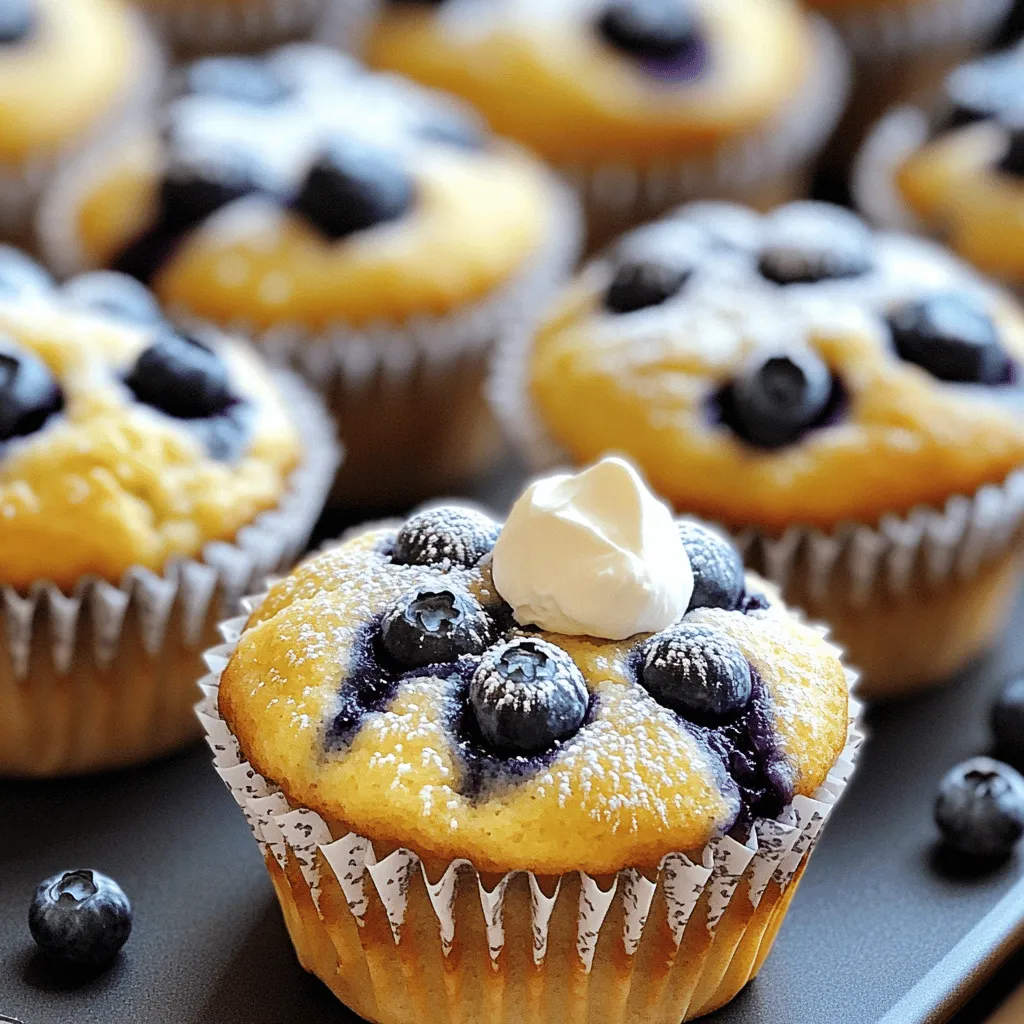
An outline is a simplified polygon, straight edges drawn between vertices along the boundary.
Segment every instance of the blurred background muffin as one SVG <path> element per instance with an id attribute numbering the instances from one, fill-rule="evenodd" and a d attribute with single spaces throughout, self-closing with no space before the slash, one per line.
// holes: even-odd
<path id="1" fill-rule="evenodd" d="M 805 201 L 762 215 L 734 206 L 695 203 L 665 220 L 636 230 L 583 270 L 534 339 L 507 343 L 496 364 L 491 394 L 511 432 L 540 465 L 566 457 L 583 464 L 608 451 L 623 452 L 640 465 L 656 490 L 678 507 L 722 523 L 740 538 L 751 564 L 782 585 L 786 596 L 829 624 L 864 676 L 861 693 L 884 697 L 943 680 L 993 643 L 1005 624 L 1020 584 L 1024 423 L 1014 402 L 1024 363 L 1024 314 L 1019 305 L 938 246 L 905 236 L 873 233 L 853 213 Z"/>
<path id="2" fill-rule="evenodd" d="M 491 346 L 499 335 L 534 319 L 576 258 L 579 230 L 575 200 L 536 159 L 489 136 L 474 115 L 462 106 L 394 77 L 374 75 L 323 47 L 296 45 L 261 58 L 209 58 L 184 70 L 182 94 L 166 108 L 162 121 L 69 169 L 48 195 L 40 220 L 42 248 L 51 265 L 63 272 L 113 266 L 151 285 L 166 310 L 182 322 L 228 326 L 254 340 L 271 358 L 297 367 L 325 397 L 347 440 L 348 454 L 335 494 L 348 507 L 384 507 L 430 496 L 488 467 L 500 452 L 500 440 L 481 390 Z"/>
<path id="3" fill-rule="evenodd" d="M 901 107 L 889 112 L 874 129 L 861 152 L 854 178 L 857 201 L 866 214 L 882 225 L 921 231 L 940 239 L 981 270 L 1015 288 L 1024 287 L 1024 43 L 1015 48 L 982 57 L 955 70 L 945 80 L 942 102 L 931 116 L 916 107 Z"/>
<path id="4" fill-rule="evenodd" d="M 127 120 L 146 111 L 155 100 L 162 77 L 162 60 L 136 12 L 120 0 L 9 0 L 0 7 L 0 237 L 21 242 L 28 240 L 35 201 L 59 165 L 87 145 L 98 141 Z"/>
<path id="5" fill-rule="evenodd" d="M 274 376 L 246 345 L 211 332 L 198 336 L 177 332 L 164 320 L 152 295 L 136 281 L 111 273 L 84 275 L 58 290 L 42 269 L 15 250 L 3 248 L 0 252 L 0 587 L 8 614 L 0 645 L 0 775 L 48 776 L 99 770 L 139 763 L 176 749 L 195 737 L 195 680 L 202 669 L 201 651 L 216 637 L 216 622 L 268 573 L 287 568 L 306 545 L 338 460 L 333 432 L 317 400 L 294 377 Z"/>
<path id="6" fill-rule="evenodd" d="M 369 62 L 465 97 L 478 108 L 496 132 L 525 144 L 569 177 L 585 201 L 592 244 L 688 198 L 731 197 L 765 207 L 806 193 L 810 166 L 836 123 L 846 97 L 846 60 L 835 35 L 789 0 L 564 0 L 543 5 L 523 0 L 421 2 L 396 0 L 385 3 L 366 50 Z"/>

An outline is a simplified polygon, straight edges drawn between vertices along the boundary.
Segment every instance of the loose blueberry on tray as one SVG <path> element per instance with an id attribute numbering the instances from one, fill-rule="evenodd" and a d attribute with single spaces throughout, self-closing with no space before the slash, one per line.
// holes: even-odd
<path id="1" fill-rule="evenodd" d="M 995 737 L 997 749 L 1001 757 L 1016 765 L 1024 765 L 1024 674 L 1012 680 L 1004 687 L 993 708 L 992 715 L 992 726 Z"/>
<path id="2" fill-rule="evenodd" d="M 996 861 L 1006 858 L 1024 835 L 1024 778 L 1011 766 L 987 757 L 975 757 L 953 768 L 941 781 L 934 811 L 935 819 L 947 847 L 956 853 L 985 861 Z"/>
<path id="3" fill-rule="evenodd" d="M 85 967 L 99 967 L 111 961 L 128 939 L 132 928 L 132 909 L 129 899 L 114 880 L 96 870 L 82 869 L 59 873 L 41 883 L 34 894 L 29 911 L 29 928 L 36 943 L 54 958 L 69 965 Z"/>

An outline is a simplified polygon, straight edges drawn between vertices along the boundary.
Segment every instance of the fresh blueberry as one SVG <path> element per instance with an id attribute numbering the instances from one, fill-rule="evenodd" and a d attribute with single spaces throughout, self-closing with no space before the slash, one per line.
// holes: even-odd
<path id="1" fill-rule="evenodd" d="M 735 609 L 744 590 L 744 571 L 742 559 L 734 545 L 717 531 L 703 524 L 688 520 L 678 520 L 677 527 L 689 560 L 694 580 L 694 589 L 689 606 L 690 610 L 702 607 Z"/>
<path id="2" fill-rule="evenodd" d="M 62 393 L 49 368 L 36 356 L 15 346 L 8 340 L 0 339 L 0 440 L 29 435 L 40 429 L 49 417 L 60 411 L 63 406 Z"/>
<path id="3" fill-rule="evenodd" d="M 701 27 L 690 5 L 679 0 L 609 0 L 598 21 L 599 31 L 607 42 L 632 56 L 657 59 L 675 58 L 702 45 Z"/>
<path id="4" fill-rule="evenodd" d="M 762 276 L 779 285 L 808 284 L 829 280 L 853 278 L 868 273 L 873 265 L 871 232 L 855 214 L 826 203 L 806 201 L 783 207 L 769 218 L 758 261 L 758 267 Z"/>
<path id="5" fill-rule="evenodd" d="M 720 717 L 735 713 L 748 705 L 752 694 L 752 681 L 749 663 L 737 645 L 725 635 L 705 625 L 685 621 L 647 639 L 641 646 L 640 682 L 657 701 L 685 715 Z"/>
<path id="6" fill-rule="evenodd" d="M 259 189 L 261 178 L 257 154 L 225 146 L 213 150 L 201 151 L 176 144 L 171 136 L 168 167 L 160 187 L 160 212 L 158 230 L 166 234 L 182 233 L 196 226 L 223 207 Z"/>
<path id="7" fill-rule="evenodd" d="M 794 347 L 786 351 L 755 354 L 732 386 L 730 395 L 729 424 L 748 443 L 765 448 L 778 448 L 794 442 L 807 429 L 820 421 L 829 404 L 832 393 L 832 379 L 828 367 L 811 349 Z"/>
<path id="8" fill-rule="evenodd" d="M 20 42 L 30 34 L 36 25 L 36 5 L 35 0 L 0 0 L 0 44 L 12 44 Z"/>
<path id="9" fill-rule="evenodd" d="M 619 314 L 629 313 L 649 307 L 659 305 L 678 293 L 692 271 L 653 261 L 630 261 L 619 266 L 606 294 L 605 305 L 609 311 Z"/>
<path id="10" fill-rule="evenodd" d="M 446 564 L 467 567 L 474 566 L 493 549 L 500 527 L 490 517 L 473 509 L 456 506 L 440 506 L 414 515 L 402 526 L 397 535 L 392 559 L 396 564 L 415 565 L 439 565 Z"/>
<path id="11" fill-rule="evenodd" d="M 132 907 L 126 895 L 114 880 L 97 871 L 85 869 L 60 873 L 41 883 L 34 894 L 29 912 L 29 927 L 35 942 L 53 957 L 70 964 L 84 966 L 99 966 L 111 961 L 128 939 L 132 928 Z"/>
<path id="12" fill-rule="evenodd" d="M 112 271 L 98 271 L 83 274 L 73 279 L 64 286 L 63 295 L 70 304 L 78 308 L 96 312 L 113 319 L 135 325 L 149 327 L 163 323 L 164 319 L 156 298 L 146 287 L 130 276 Z"/>
<path id="13" fill-rule="evenodd" d="M 980 301 L 967 292 L 943 291 L 909 302 L 890 312 L 888 322 L 896 350 L 901 358 L 919 366 L 941 380 L 966 383 L 997 384 L 1003 382 L 1008 374 L 1009 360 L 1001 344 L 995 325 Z"/>
<path id="14" fill-rule="evenodd" d="M 413 180 L 397 156 L 386 150 L 352 138 L 338 136 L 333 139 L 310 169 L 295 201 L 295 208 L 328 238 L 334 240 L 400 217 L 411 208 L 415 195 Z"/>
<path id="15" fill-rule="evenodd" d="M 381 643 L 386 654 L 402 669 L 415 669 L 454 661 L 464 655 L 481 653 L 490 643 L 493 630 L 490 620 L 473 596 L 464 591 L 446 587 L 442 584 L 411 591 L 398 600 L 384 616 L 381 627 Z"/>
<path id="16" fill-rule="evenodd" d="M 53 291 L 54 285 L 51 276 L 37 263 L 19 250 L 11 246 L 0 245 L 0 298 L 16 298 L 26 295 L 40 295 Z"/>
<path id="17" fill-rule="evenodd" d="M 234 400 L 230 388 L 227 368 L 220 356 L 200 341 L 167 330 L 141 353 L 124 381 L 138 400 L 176 418 L 193 419 L 215 416 L 229 407 Z"/>
<path id="18" fill-rule="evenodd" d="M 1010 766 L 986 757 L 976 757 L 957 766 L 946 775 L 940 784 L 934 812 L 936 822 L 948 847 L 961 854 L 981 859 L 992 860 L 1007 857 L 1024 833 L 1024 778 Z"/>
<path id="19" fill-rule="evenodd" d="M 1008 761 L 1017 765 L 1024 765 L 1024 675 L 1007 683 L 992 709 L 992 725 L 998 751 Z"/>
<path id="20" fill-rule="evenodd" d="M 952 110 L 950 127 L 957 127 L 980 120 L 995 118 L 1018 107 L 1024 94 L 1024 63 L 1016 51 L 989 55 L 961 66 L 948 75 L 945 82 L 945 96 Z"/>
<path id="21" fill-rule="evenodd" d="M 575 733 L 583 723 L 588 708 L 589 696 L 582 673 L 571 657 L 559 647 L 540 639 L 522 638 L 496 645 L 484 654 L 472 678 L 469 691 L 469 703 L 483 739 L 493 749 L 512 755 L 528 755 L 550 748 L 554 743 Z"/>
<path id="22" fill-rule="evenodd" d="M 257 106 L 267 106 L 283 101 L 289 94 L 289 90 L 266 62 L 255 58 L 239 56 L 218 56 L 198 60 L 185 69 L 184 76 L 186 90 L 194 94 L 208 95 Z"/>

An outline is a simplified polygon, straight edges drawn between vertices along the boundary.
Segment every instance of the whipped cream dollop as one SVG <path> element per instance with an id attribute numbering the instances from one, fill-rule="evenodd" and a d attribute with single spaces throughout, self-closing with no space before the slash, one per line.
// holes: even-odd
<path id="1" fill-rule="evenodd" d="M 620 640 L 638 633 L 660 631 L 677 622 L 686 613 L 693 590 L 693 574 L 671 511 L 649 491 L 635 469 L 621 458 L 607 458 L 577 475 L 559 474 L 534 482 L 514 505 L 494 547 L 492 570 L 495 587 L 512 609 L 517 622 L 555 632 Z"/>

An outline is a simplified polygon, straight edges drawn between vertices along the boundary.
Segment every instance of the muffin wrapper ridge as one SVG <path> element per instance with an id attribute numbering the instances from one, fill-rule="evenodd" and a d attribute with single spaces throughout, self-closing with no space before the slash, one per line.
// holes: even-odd
<path id="1" fill-rule="evenodd" d="M 162 51 L 141 17 L 134 14 L 137 56 L 131 73 L 105 113 L 82 135 L 69 141 L 63 148 L 52 154 L 35 154 L 19 164 L 0 163 L 0 238 L 29 246 L 32 242 L 33 220 L 37 201 L 62 167 L 105 143 L 116 133 L 130 125 L 139 123 L 154 109 L 162 87 L 166 63 Z"/>
<path id="2" fill-rule="evenodd" d="M 221 624 L 224 643 L 205 655 L 210 672 L 199 684 L 206 697 L 195 707 L 214 754 L 215 767 L 240 806 L 264 856 L 300 961 L 357 1013 L 380 1024 L 403 1024 L 410 1020 L 441 1024 L 455 1020 L 499 1024 L 513 1005 L 524 1022 L 586 1021 L 590 1004 L 601 1006 L 603 1022 L 625 1021 L 637 1004 L 650 1024 L 672 1024 L 705 1013 L 731 999 L 760 968 L 822 828 L 852 774 L 863 737 L 859 727 L 859 703 L 852 698 L 847 744 L 823 786 L 810 798 L 798 796 L 778 820 L 757 819 L 745 844 L 723 835 L 696 854 L 666 855 L 655 872 L 628 868 L 600 879 L 579 871 L 553 878 L 522 871 L 484 876 L 467 859 L 429 865 L 407 848 L 378 853 L 370 839 L 351 833 L 337 835 L 313 809 L 291 805 L 283 792 L 244 761 L 235 738 L 218 710 L 219 679 L 247 622 L 245 615 Z M 251 613 L 263 596 L 242 602 Z"/>
<path id="3" fill-rule="evenodd" d="M 749 565 L 778 585 L 790 603 L 808 603 L 814 617 L 829 618 L 824 609 L 841 607 L 842 613 L 861 618 L 869 609 L 878 610 L 930 594 L 957 594 L 957 588 L 974 581 L 984 590 L 994 572 L 1015 566 L 1021 549 L 1024 520 L 1024 470 L 1022 466 L 998 483 L 985 485 L 973 494 L 950 496 L 941 507 L 921 506 L 906 514 L 887 513 L 877 524 L 845 523 L 829 532 L 797 524 L 774 537 L 753 529 L 730 531 Z M 532 340 L 526 333 L 507 338 L 496 353 L 487 394 L 506 432 L 536 472 L 571 463 L 571 458 L 548 433 L 532 402 L 527 378 Z M 978 631 L 983 637 L 959 664 L 976 654 L 993 639 L 1011 604 L 1012 588 L 1002 576 L 993 585 L 992 594 L 1002 593 L 1006 602 L 996 600 L 979 616 Z M 861 695 L 878 695 L 869 659 L 833 620 L 838 636 L 863 674 Z M 950 661 L 937 676 L 915 678 L 913 669 L 900 668 L 908 678 L 887 680 L 880 692 L 891 693 L 900 688 L 938 681 L 959 666 Z M 955 661 L 955 650 L 946 654 Z M 958 617 L 950 611 L 951 623 Z"/>
<path id="4" fill-rule="evenodd" d="M 159 33 L 175 48 L 188 54 L 222 50 L 259 50 L 279 43 L 317 36 L 348 51 L 359 51 L 363 42 L 365 30 L 376 7 L 377 0 L 212 0 L 146 0 L 145 11 Z"/>
<path id="5" fill-rule="evenodd" d="M 561 165 L 557 168 L 581 196 L 591 231 L 590 248 L 617 233 L 689 200 L 713 198 L 740 200 L 765 209 L 804 195 L 810 168 L 841 116 L 850 88 L 849 59 L 836 33 L 822 18 L 814 18 L 815 49 L 808 78 L 789 103 L 770 122 L 721 145 L 710 154 L 646 167 L 631 166 L 627 163 L 592 166 Z"/>
<path id="6" fill-rule="evenodd" d="M 141 566 L 128 570 L 118 586 L 95 578 L 83 578 L 70 594 L 42 580 L 25 595 L 3 586 L 3 628 L 0 644 L 0 776 L 55 776 L 118 767 L 146 760 L 182 746 L 199 735 L 192 709 L 196 695 L 195 678 L 202 669 L 201 654 L 215 638 L 219 619 L 238 610 L 240 598 L 270 574 L 289 568 L 304 550 L 320 512 L 341 453 L 331 423 L 306 387 L 284 370 L 274 375 L 301 436 L 304 460 L 292 474 L 278 506 L 241 529 L 233 541 L 208 543 L 200 558 L 177 560 L 160 575 Z"/>

